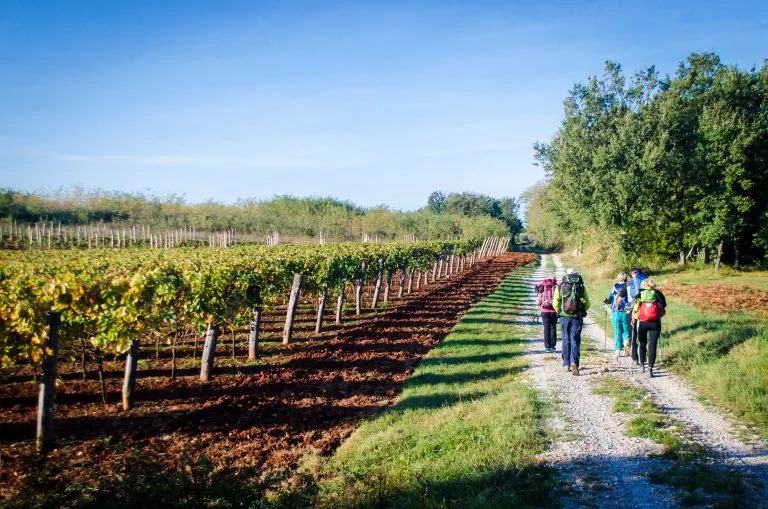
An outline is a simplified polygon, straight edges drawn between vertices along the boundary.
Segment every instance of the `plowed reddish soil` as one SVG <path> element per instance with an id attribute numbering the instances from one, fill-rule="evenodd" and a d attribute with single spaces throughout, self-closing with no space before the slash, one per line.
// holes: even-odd
<path id="1" fill-rule="evenodd" d="M 768 314 L 768 292 L 750 287 L 725 284 L 698 284 L 681 286 L 676 284 L 670 284 L 661 289 L 666 296 L 678 298 L 698 309 L 705 311 L 725 312 L 744 311 L 757 312 L 761 314 Z"/>
<path id="2" fill-rule="evenodd" d="M 535 259 L 535 254 L 509 253 L 479 264 L 475 269 L 432 283 L 380 313 L 322 336 L 288 345 L 267 344 L 261 364 L 242 367 L 220 367 L 211 383 L 199 382 L 196 364 L 178 370 L 181 376 L 172 381 L 163 370 L 143 370 L 138 381 L 136 407 L 129 411 L 119 411 L 119 363 L 107 366 L 110 405 L 102 405 L 93 380 L 76 380 L 76 362 L 66 366 L 56 402 L 55 430 L 59 446 L 41 460 L 33 450 L 37 387 L 24 370 L 5 375 L 0 387 L 0 501 L 7 502 L 21 491 L 43 483 L 63 489 L 71 485 L 92 486 L 95 494 L 144 466 L 157 473 L 179 469 L 180 458 L 209 458 L 215 468 L 257 477 L 272 472 L 293 472 L 307 453 L 329 454 L 352 430 L 356 422 L 393 403 L 414 367 L 448 332 L 470 306 L 493 291 L 508 272 Z M 224 340 L 218 356 L 230 355 Z"/>

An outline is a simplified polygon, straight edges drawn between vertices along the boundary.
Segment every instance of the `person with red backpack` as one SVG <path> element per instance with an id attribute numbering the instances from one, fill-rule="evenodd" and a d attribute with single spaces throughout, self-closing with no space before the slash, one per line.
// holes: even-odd
<path id="1" fill-rule="evenodd" d="M 563 365 L 575 376 L 579 376 L 580 352 L 581 334 L 583 326 L 583 320 L 590 306 L 590 301 L 582 278 L 575 269 L 569 268 L 560 285 L 556 287 L 553 299 L 554 308 L 558 314 L 562 333 L 562 353 Z"/>
<path id="2" fill-rule="evenodd" d="M 557 283 L 555 276 L 553 275 L 548 277 L 535 286 L 537 297 L 537 302 L 544 330 L 544 343 L 545 351 L 549 353 L 556 351 L 557 333 L 557 314 L 554 307 L 554 294 Z"/>
<path id="3" fill-rule="evenodd" d="M 646 351 L 648 358 L 648 376 L 653 378 L 653 370 L 656 358 L 657 345 L 661 331 L 661 318 L 665 315 L 666 301 L 664 295 L 657 289 L 654 281 L 647 277 L 642 283 L 642 290 L 634 297 L 633 317 L 637 324 L 637 332 L 639 347 L 639 361 L 642 365 L 643 373 L 645 369 Z"/>

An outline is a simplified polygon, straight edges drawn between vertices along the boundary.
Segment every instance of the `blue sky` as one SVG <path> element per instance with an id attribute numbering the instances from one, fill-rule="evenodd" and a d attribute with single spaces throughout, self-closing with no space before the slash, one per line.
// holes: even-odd
<path id="1" fill-rule="evenodd" d="M 384 203 L 399 209 L 419 208 L 432 190 L 473 191 L 499 196 L 516 196 L 544 175 L 532 163 L 532 143 L 550 138 L 561 118 L 562 101 L 573 84 L 601 71 L 606 58 L 619 61 L 629 73 L 652 63 L 663 73 L 671 72 L 690 51 L 716 51 L 726 63 L 749 67 L 768 57 L 768 2 L 756 2 L 364 2 L 83 1 L 3 0 L 0 4 L 0 186 L 30 191 L 53 191 L 79 184 L 111 190 L 182 194 L 190 201 L 266 198 L 276 194 L 330 195 L 368 206 Z"/>

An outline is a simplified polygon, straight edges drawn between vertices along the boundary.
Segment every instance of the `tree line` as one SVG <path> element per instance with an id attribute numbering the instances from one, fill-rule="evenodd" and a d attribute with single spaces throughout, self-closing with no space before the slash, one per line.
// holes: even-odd
<path id="1" fill-rule="evenodd" d="M 695 257 L 718 267 L 722 259 L 738 266 L 747 263 L 765 264 L 768 246 L 768 60 L 759 68 L 744 69 L 723 63 L 715 53 L 693 53 L 680 63 L 673 76 L 660 76 L 653 65 L 626 77 L 619 63 L 608 61 L 603 74 L 575 85 L 564 101 L 564 121 L 549 142 L 534 144 L 536 162 L 545 170 L 546 180 L 526 192 L 528 236 L 542 244 L 574 244 L 594 240 L 624 261 L 676 259 L 681 264 Z"/>
<path id="2" fill-rule="evenodd" d="M 454 201 L 449 195 L 448 206 L 435 209 L 429 201 L 426 206 L 416 211 L 395 211 L 384 205 L 365 209 L 351 202 L 328 197 L 311 197 L 277 196 L 268 200 L 247 199 L 228 204 L 212 201 L 201 203 L 188 203 L 182 196 L 173 194 L 165 196 L 75 188 L 51 194 L 26 193 L 10 189 L 0 189 L 0 221 L 7 222 L 35 223 L 45 221 L 67 225 L 97 223 L 146 225 L 158 230 L 194 227 L 201 231 L 221 231 L 229 229 L 266 236 L 276 230 L 284 238 L 290 237 L 313 238 L 321 235 L 329 241 L 359 241 L 364 233 L 381 240 L 400 240 L 407 238 L 426 240 L 458 237 L 481 238 L 492 236 L 512 236 L 520 231 L 519 207 L 514 199 L 497 200 L 486 196 L 464 193 L 476 201 L 497 204 L 486 209 L 453 206 Z"/>

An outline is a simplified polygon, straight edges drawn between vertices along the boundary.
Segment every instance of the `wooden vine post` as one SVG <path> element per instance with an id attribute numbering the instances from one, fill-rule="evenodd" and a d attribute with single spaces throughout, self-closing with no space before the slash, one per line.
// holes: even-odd
<path id="1" fill-rule="evenodd" d="M 201 360 L 201 366 L 200 379 L 204 382 L 209 382 L 212 377 L 216 345 L 219 334 L 219 327 L 209 323 L 206 332 L 203 352 Z"/>
<path id="2" fill-rule="evenodd" d="M 250 361 L 256 360 L 258 354 L 260 330 L 261 318 L 261 308 L 259 304 L 253 309 L 252 318 L 249 325 L 248 359 Z"/>
<path id="3" fill-rule="evenodd" d="M 416 270 L 412 269 L 409 271 L 408 280 L 408 285 L 407 292 L 408 294 L 412 293 L 414 280 L 414 275 L 415 271 Z"/>
<path id="4" fill-rule="evenodd" d="M 339 294 L 337 298 L 335 321 L 336 324 L 339 325 L 341 324 L 344 302 L 345 291 L 345 287 L 343 285 L 339 290 Z"/>
<path id="5" fill-rule="evenodd" d="M 45 350 L 43 358 L 38 404 L 36 439 L 36 447 L 39 452 L 47 452 L 54 443 L 53 426 L 53 418 L 57 371 L 57 361 L 59 349 L 59 332 L 61 320 L 61 313 L 49 311 L 47 315 L 49 333 L 45 340 Z"/>
<path id="6" fill-rule="evenodd" d="M 356 303 L 356 315 L 360 315 L 362 311 L 362 299 L 363 287 L 365 283 L 365 278 L 367 267 L 366 263 L 364 261 L 361 266 L 361 270 L 359 279 L 358 279 L 355 293 Z"/>
<path id="7" fill-rule="evenodd" d="M 380 257 L 379 262 L 379 268 L 377 274 L 377 279 L 376 279 L 374 292 L 372 304 L 372 309 L 376 309 L 381 292 L 382 283 L 384 268 L 384 259 Z"/>
<path id="8" fill-rule="evenodd" d="M 328 292 L 327 286 L 324 286 L 321 293 L 319 301 L 315 327 L 315 334 L 322 332 L 322 328 L 324 311 Z"/>
<path id="9" fill-rule="evenodd" d="M 388 271 L 385 283 L 384 296 L 383 301 L 386 303 L 390 302 L 389 301 L 389 297 L 391 288 L 392 276 L 393 276 L 391 271 Z"/>
<path id="10" fill-rule="evenodd" d="M 289 299 L 288 306 L 282 340 L 283 344 L 288 344 L 292 338 L 295 316 L 298 305 L 301 287 L 304 276 L 301 274 L 294 274 L 293 283 Z"/>
<path id="11" fill-rule="evenodd" d="M 122 391 L 122 404 L 123 410 L 128 410 L 132 408 L 135 396 L 135 392 L 137 375 L 137 365 L 140 343 L 138 339 L 133 339 L 128 350 L 125 362 L 125 370 Z"/>

